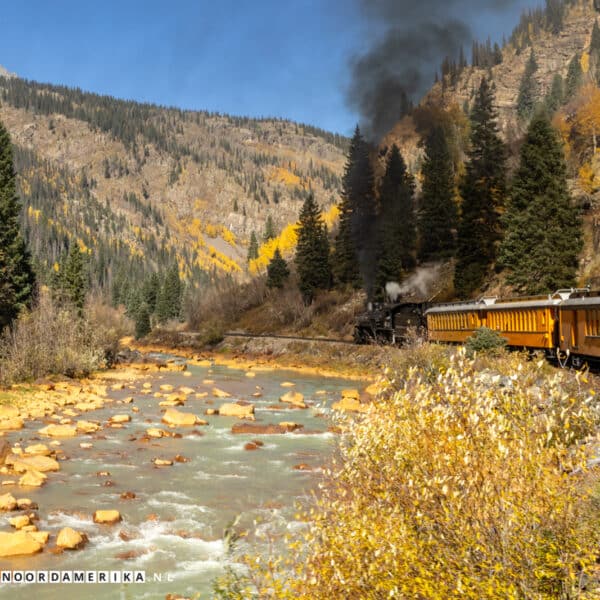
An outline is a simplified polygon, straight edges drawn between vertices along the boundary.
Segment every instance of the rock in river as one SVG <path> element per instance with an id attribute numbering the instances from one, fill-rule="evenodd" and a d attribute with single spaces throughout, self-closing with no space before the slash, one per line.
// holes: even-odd
<path id="1" fill-rule="evenodd" d="M 228 416 L 242 418 L 248 418 L 253 419 L 255 409 L 254 405 L 250 404 L 244 404 L 244 405 L 233 403 L 225 403 L 219 407 L 219 415 L 224 416 Z"/>
<path id="2" fill-rule="evenodd" d="M 64 527 L 59 533 L 57 537 L 56 544 L 57 547 L 67 549 L 77 549 L 82 547 L 86 541 L 86 537 L 80 533 L 69 527 Z"/>
<path id="3" fill-rule="evenodd" d="M 9 557 L 27 555 L 31 555 L 41 551 L 44 545 L 36 540 L 31 533 L 20 531 L 12 533 L 0 532 L 0 557 Z"/>
<path id="4" fill-rule="evenodd" d="M 13 455 L 9 455 L 6 460 L 6 464 L 12 465 L 13 471 L 22 473 L 31 470 L 40 472 L 57 471 L 60 469 L 59 463 L 54 459 L 48 456 L 43 456 L 41 455 L 21 457 Z"/>
<path id="5" fill-rule="evenodd" d="M 9 493 L 0 495 L 0 511 L 14 511 L 17 507 L 17 502 L 15 498 Z"/>
<path id="6" fill-rule="evenodd" d="M 287 433 L 288 429 L 280 425 L 272 424 L 262 424 L 242 423 L 234 424 L 231 430 L 233 434 L 281 434 Z"/>
<path id="7" fill-rule="evenodd" d="M 186 413 L 173 409 L 167 409 L 162 418 L 163 422 L 171 426 L 192 426 L 196 424 L 206 424 L 206 421 L 202 420 L 190 413 Z"/>
<path id="8" fill-rule="evenodd" d="M 39 430 L 39 434 L 46 435 L 52 437 L 72 437 L 76 435 L 77 431 L 75 427 L 67 425 L 57 425 L 53 424 L 45 427 Z"/>
<path id="9" fill-rule="evenodd" d="M 48 477 L 43 473 L 38 471 L 32 470 L 28 470 L 19 480 L 19 486 L 39 487 L 43 485 Z"/>
<path id="10" fill-rule="evenodd" d="M 98 510 L 94 512 L 93 519 L 95 523 L 109 524 L 113 524 L 121 521 L 121 516 L 118 510 Z"/>
<path id="11" fill-rule="evenodd" d="M 280 401 L 285 403 L 289 403 L 299 408 L 307 408 L 307 406 L 304 402 L 304 396 L 300 392 L 290 391 L 280 397 Z"/>

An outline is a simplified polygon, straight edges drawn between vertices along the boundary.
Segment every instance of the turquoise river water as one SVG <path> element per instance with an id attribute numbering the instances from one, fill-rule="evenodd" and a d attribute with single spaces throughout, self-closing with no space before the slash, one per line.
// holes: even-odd
<path id="1" fill-rule="evenodd" d="M 97 600 L 120 598 L 164 599 L 167 592 L 210 599 L 213 579 L 222 573 L 229 560 L 223 536 L 228 523 L 239 517 L 237 529 L 253 531 L 268 529 L 281 534 L 302 526 L 293 520 L 295 502 L 318 484 L 319 469 L 333 453 L 335 434 L 327 432 L 329 405 L 340 397 L 341 388 L 357 386 L 347 380 L 306 375 L 280 370 L 257 372 L 254 378 L 245 377 L 245 371 L 216 366 L 210 367 L 189 366 L 191 377 L 178 372 L 151 375 L 134 383 L 135 388 L 108 392 L 112 399 L 134 396 L 133 404 L 108 404 L 102 409 L 85 413 L 81 418 L 105 423 L 112 414 L 129 413 L 133 419 L 123 429 L 102 428 L 98 433 L 60 440 L 65 459 L 60 461 L 61 470 L 50 475 L 42 488 L 1 487 L 0 493 L 10 492 L 16 497 L 27 497 L 39 504 L 37 529 L 51 532 L 50 548 L 59 530 L 67 525 L 87 534 L 89 541 L 84 549 L 54 554 L 46 551 L 33 556 L 0 561 L 0 571 L 113 571 L 144 572 L 146 583 L 0 584 L 0 599 L 34 600 L 93 598 Z M 160 399 L 141 393 L 145 381 L 152 382 L 154 393 L 162 383 L 191 387 L 200 392 L 209 391 L 207 398 L 197 399 L 191 394 L 180 411 L 191 412 L 209 421 L 209 425 L 175 429 L 183 437 L 139 440 L 149 426 L 168 429 L 161 421 Z M 204 416 L 205 409 L 238 399 L 251 400 L 256 406 L 256 423 L 291 421 L 303 424 L 306 432 L 273 435 L 231 434 L 231 426 L 240 420 L 221 416 Z M 295 382 L 293 389 L 304 394 L 309 409 L 268 410 L 287 389 L 280 385 L 285 381 Z M 31 421 L 23 430 L 7 434 L 5 438 L 23 445 L 51 441 L 36 436 L 43 423 Z M 104 508 L 120 510 L 123 520 L 117 525 L 96 525 L 92 519 L 93 511 Z M 159 469 L 152 464 L 154 458 L 173 459 L 178 454 L 189 460 Z M 209 392 L 215 386 L 232 394 L 231 400 L 213 399 Z M 265 446 L 253 451 L 244 450 L 245 443 L 259 438 Z M 10 513 L 0 513 L 0 528 L 8 532 Z M 122 492 L 135 492 L 135 499 L 121 499 Z M 293 469 L 301 463 L 310 466 L 313 471 Z M 92 448 L 80 449 L 80 442 L 92 442 Z M 204 379 L 213 379 L 215 384 L 203 384 Z M 99 471 L 109 471 L 109 476 L 98 476 Z M 131 412 L 131 406 L 139 406 L 139 412 Z M 251 397 L 259 389 L 262 397 Z"/>

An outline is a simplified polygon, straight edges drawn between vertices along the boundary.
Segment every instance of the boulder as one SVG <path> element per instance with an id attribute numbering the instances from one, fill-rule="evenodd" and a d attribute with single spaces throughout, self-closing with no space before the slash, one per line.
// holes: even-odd
<path id="1" fill-rule="evenodd" d="M 183 372 L 183 376 L 186 377 L 191 377 L 192 375 L 192 373 L 191 372 L 186 370 L 186 371 Z"/>
<path id="2" fill-rule="evenodd" d="M 0 511 L 14 511 L 17 507 L 17 502 L 15 498 L 9 493 L 0 495 Z"/>
<path id="3" fill-rule="evenodd" d="M 162 421 L 168 425 L 173 426 L 192 426 L 202 421 L 196 416 L 190 413 L 186 413 L 179 411 L 175 409 L 167 409 L 162 418 Z"/>
<path id="4" fill-rule="evenodd" d="M 40 456 L 49 456 L 53 451 L 44 444 L 35 444 L 26 447 L 24 451 L 25 455 L 35 456 L 39 455 Z"/>
<path id="5" fill-rule="evenodd" d="M 200 392 L 195 394 L 195 398 L 200 399 L 205 398 L 208 394 L 208 392 Z"/>
<path id="6" fill-rule="evenodd" d="M 31 524 L 30 517 L 27 515 L 19 515 L 9 519 L 10 525 L 16 529 L 19 530 Z"/>
<path id="7" fill-rule="evenodd" d="M 251 451 L 256 450 L 260 447 L 254 442 L 248 442 L 244 445 L 244 449 L 248 451 Z"/>
<path id="8" fill-rule="evenodd" d="M 57 425 L 53 424 L 45 427 L 39 430 L 40 434 L 52 437 L 74 437 L 77 432 L 76 427 L 67 425 Z"/>
<path id="9" fill-rule="evenodd" d="M 295 383 L 287 381 L 280 383 L 281 387 L 294 387 L 295 385 Z"/>
<path id="10" fill-rule="evenodd" d="M 36 554 L 42 550 L 43 544 L 38 541 L 34 538 L 32 533 L 18 531 L 13 533 L 0 532 L 0 557 L 4 558 L 18 556 Z"/>
<path id="11" fill-rule="evenodd" d="M 69 527 L 64 527 L 59 533 L 56 540 L 56 546 L 60 548 L 69 549 L 77 549 L 82 547 L 86 541 L 86 536 Z"/>
<path id="12" fill-rule="evenodd" d="M 121 521 L 121 516 L 118 510 L 98 510 L 94 512 L 93 519 L 94 523 L 109 524 L 113 524 Z"/>
<path id="13" fill-rule="evenodd" d="M 81 412 L 93 411 L 104 407 L 104 401 L 100 399 L 96 401 L 85 401 L 75 404 L 75 409 Z"/>
<path id="14" fill-rule="evenodd" d="M 260 424 L 244 423 L 234 424 L 231 430 L 233 434 L 283 434 L 289 431 L 285 428 L 275 424 Z"/>
<path id="15" fill-rule="evenodd" d="M 43 545 L 44 545 L 48 542 L 49 536 L 49 532 L 43 531 L 31 531 L 27 533 L 34 539 L 34 540 Z"/>
<path id="16" fill-rule="evenodd" d="M 233 403 L 225 403 L 219 407 L 219 416 L 227 416 L 241 418 L 245 418 L 254 419 L 254 414 L 255 408 L 253 404 L 248 404 L 244 405 Z"/>
<path id="17" fill-rule="evenodd" d="M 168 433 L 158 428 L 150 428 L 146 430 L 146 434 L 150 437 L 155 438 L 159 438 L 163 437 L 168 436 Z"/>
<path id="18" fill-rule="evenodd" d="M 212 379 L 204 379 L 202 383 L 205 385 L 212 385 L 216 382 Z"/>
<path id="19" fill-rule="evenodd" d="M 155 466 L 170 466 L 174 465 L 172 460 L 156 458 L 153 461 L 153 462 Z"/>
<path id="20" fill-rule="evenodd" d="M 356 389 L 345 389 L 341 391 L 341 396 L 344 400 L 344 398 L 356 400 L 358 401 L 360 398 L 360 394 L 358 390 Z"/>
<path id="21" fill-rule="evenodd" d="M 24 420 L 20 417 L 7 417 L 9 418 L 4 418 L 0 420 L 0 431 L 9 431 L 18 430 L 22 429 L 24 425 Z"/>
<path id="22" fill-rule="evenodd" d="M 34 510 L 38 508 L 36 503 L 35 503 L 31 500 L 28 498 L 19 498 L 21 499 L 17 499 L 17 506 L 19 510 Z"/>
<path id="23" fill-rule="evenodd" d="M 279 426 L 285 429 L 290 432 L 303 428 L 303 426 L 304 425 L 293 422 L 284 421 L 279 423 Z"/>
<path id="24" fill-rule="evenodd" d="M 159 386 L 159 389 L 164 392 L 172 392 L 174 389 L 173 385 L 169 384 L 163 384 Z"/>
<path id="25" fill-rule="evenodd" d="M 22 486 L 36 487 L 40 487 L 46 482 L 47 476 L 43 473 L 38 471 L 32 470 L 28 470 L 19 480 L 19 485 Z"/>
<path id="26" fill-rule="evenodd" d="M 118 414 L 110 417 L 109 421 L 112 423 L 123 423 L 130 422 L 132 417 L 128 414 Z"/>
<path id="27" fill-rule="evenodd" d="M 85 420 L 80 420 L 76 422 L 76 429 L 84 433 L 94 433 L 100 429 L 100 425 L 96 423 Z"/>
<path id="28" fill-rule="evenodd" d="M 362 404 L 360 400 L 349 397 L 342 397 L 341 400 L 332 404 L 332 408 L 333 410 L 349 412 L 367 412 L 369 408 L 369 404 Z"/>
<path id="29" fill-rule="evenodd" d="M 216 409 L 212 408 L 209 408 L 205 410 L 205 415 L 209 416 L 218 415 L 219 413 L 220 412 Z"/>
<path id="30" fill-rule="evenodd" d="M 151 389 L 152 387 L 152 383 L 148 382 L 146 382 L 141 386 L 145 389 Z"/>
<path id="31" fill-rule="evenodd" d="M 134 397 L 130 396 L 131 397 L 127 397 L 122 400 L 123 403 L 129 404 L 133 402 L 134 402 Z"/>
<path id="32" fill-rule="evenodd" d="M 0 466 L 4 464 L 6 458 L 9 454 L 11 451 L 11 447 L 8 441 L 6 440 L 1 440 L 0 443 Z"/>
<path id="33" fill-rule="evenodd" d="M 88 442 L 83 442 L 79 444 L 79 447 L 83 449 L 91 449 L 93 446 L 93 444 Z"/>
<path id="34" fill-rule="evenodd" d="M 39 455 L 33 456 L 21 456 L 9 455 L 6 460 L 6 464 L 12 464 L 12 467 L 15 472 L 23 473 L 31 470 L 41 472 L 58 471 L 60 467 L 59 463 L 52 457 Z"/>
<path id="35" fill-rule="evenodd" d="M 245 374 L 246 377 L 253 378 L 256 376 L 256 373 L 255 373 L 251 371 L 247 371 Z"/>
<path id="36" fill-rule="evenodd" d="M 301 408 L 307 408 L 307 406 L 304 402 L 304 396 L 299 392 L 294 391 L 290 391 L 285 394 L 278 399 L 282 402 L 291 404 L 294 406 Z"/>
<path id="37" fill-rule="evenodd" d="M 214 387 L 211 392 L 214 397 L 221 398 L 227 398 L 232 397 L 230 396 L 232 395 L 225 391 L 218 388 Z"/>
<path id="38" fill-rule="evenodd" d="M 179 390 L 182 394 L 187 395 L 193 394 L 195 391 L 193 388 L 185 386 L 183 386 L 179 388 Z"/>

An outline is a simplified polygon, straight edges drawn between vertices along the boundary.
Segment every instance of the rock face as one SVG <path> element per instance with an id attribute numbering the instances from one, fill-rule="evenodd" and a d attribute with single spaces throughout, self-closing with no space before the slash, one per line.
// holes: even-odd
<path id="1" fill-rule="evenodd" d="M 194 415 L 190 413 L 186 413 L 179 411 L 175 409 L 168 409 L 163 416 L 162 421 L 168 425 L 173 426 L 192 426 L 196 424 L 206 423 Z"/>
<path id="2" fill-rule="evenodd" d="M 301 408 L 307 408 L 307 406 L 304 402 L 304 396 L 299 392 L 294 391 L 290 391 L 285 394 L 278 399 L 282 402 L 291 404 L 296 407 Z"/>
<path id="3" fill-rule="evenodd" d="M 65 527 L 58 534 L 56 542 L 57 547 L 67 549 L 76 549 L 80 548 L 85 544 L 86 540 L 85 536 L 69 527 Z"/>
<path id="4" fill-rule="evenodd" d="M 250 419 L 254 419 L 254 413 L 255 409 L 254 405 L 250 404 L 241 405 L 234 403 L 226 403 L 221 405 L 219 409 L 218 414 L 222 416 L 226 416 Z"/>
<path id="5" fill-rule="evenodd" d="M 12 533 L 0 532 L 0 556 L 2 558 L 35 554 L 41 551 L 43 547 L 42 543 L 34 538 L 32 533 L 20 531 Z"/>
<path id="6" fill-rule="evenodd" d="M 108 524 L 113 524 L 121 521 L 121 516 L 118 510 L 97 510 L 94 514 L 93 519 L 95 523 Z"/>

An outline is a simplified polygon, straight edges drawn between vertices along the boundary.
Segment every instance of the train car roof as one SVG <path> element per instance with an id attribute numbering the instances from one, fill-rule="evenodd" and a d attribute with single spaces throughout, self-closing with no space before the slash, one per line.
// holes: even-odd
<path id="1" fill-rule="evenodd" d="M 561 307 L 582 307 L 591 306 L 596 308 L 600 308 L 600 296 L 595 296 L 587 297 L 583 297 L 571 298 L 566 300 L 561 303 Z"/>
<path id="2" fill-rule="evenodd" d="M 449 304 L 433 307 L 426 311 L 425 314 L 434 314 L 458 312 L 487 311 L 546 308 L 561 305 L 562 302 L 560 298 L 551 299 L 545 298 L 546 299 L 503 302 L 494 302 L 476 301 L 468 303 L 459 303 Z"/>

